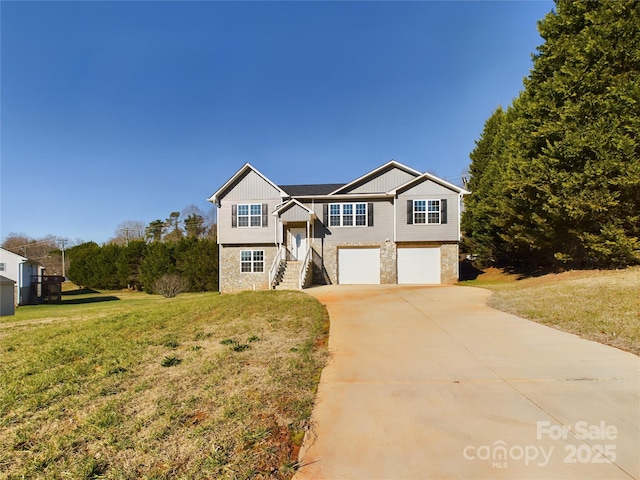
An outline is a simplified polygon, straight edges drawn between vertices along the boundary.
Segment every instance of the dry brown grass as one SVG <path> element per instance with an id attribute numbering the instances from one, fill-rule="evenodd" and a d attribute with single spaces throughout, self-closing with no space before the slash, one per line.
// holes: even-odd
<path id="1" fill-rule="evenodd" d="M 289 478 L 294 472 L 298 445 L 308 424 L 319 376 L 327 351 L 319 346 L 328 332 L 328 316 L 319 302 L 299 292 L 249 292 L 236 295 L 186 294 L 170 300 L 144 294 L 128 296 L 122 301 L 84 306 L 59 306 L 66 319 L 48 323 L 37 323 L 37 315 L 23 311 L 22 318 L 31 317 L 34 322 L 3 328 L 0 349 L 2 353 L 0 404 L 0 478 L 230 478 Z M 51 308 L 41 310 L 49 316 Z"/>
<path id="2" fill-rule="evenodd" d="M 640 355 L 640 267 L 632 267 L 622 270 L 572 271 L 522 279 L 514 275 L 509 275 L 492 268 L 486 276 L 480 275 L 477 280 L 462 283 L 465 285 L 483 287 L 495 292 L 488 301 L 490 306 L 511 313 L 606 344 Z"/>

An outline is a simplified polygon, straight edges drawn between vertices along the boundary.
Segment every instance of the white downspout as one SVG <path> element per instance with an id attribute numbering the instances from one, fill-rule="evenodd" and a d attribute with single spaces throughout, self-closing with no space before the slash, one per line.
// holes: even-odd
<path id="1" fill-rule="evenodd" d="M 397 244 L 397 204 L 396 199 L 397 201 L 397 193 L 393 198 L 393 221 L 394 219 L 393 228 L 393 236 L 394 244 Z"/>
<path id="2" fill-rule="evenodd" d="M 461 240 L 461 218 L 463 199 L 463 194 L 459 192 L 458 214 L 457 216 L 458 230 L 458 242 L 462 241 Z"/>

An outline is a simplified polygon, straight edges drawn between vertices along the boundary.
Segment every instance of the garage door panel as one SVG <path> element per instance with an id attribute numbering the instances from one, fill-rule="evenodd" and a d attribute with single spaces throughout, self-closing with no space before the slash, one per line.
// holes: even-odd
<path id="1" fill-rule="evenodd" d="M 339 249 L 338 254 L 338 284 L 380 284 L 380 248 L 366 248 L 350 249 Z"/>
<path id="2" fill-rule="evenodd" d="M 441 284 L 441 256 L 439 247 L 432 248 L 399 248 L 397 253 L 398 281 L 399 284 Z"/>

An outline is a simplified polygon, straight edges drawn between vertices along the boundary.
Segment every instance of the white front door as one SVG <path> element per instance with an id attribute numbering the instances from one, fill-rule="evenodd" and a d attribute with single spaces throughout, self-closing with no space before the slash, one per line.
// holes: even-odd
<path id="1" fill-rule="evenodd" d="M 289 228 L 288 245 L 288 249 L 292 259 L 295 260 L 302 260 L 306 252 L 307 247 L 306 228 Z"/>

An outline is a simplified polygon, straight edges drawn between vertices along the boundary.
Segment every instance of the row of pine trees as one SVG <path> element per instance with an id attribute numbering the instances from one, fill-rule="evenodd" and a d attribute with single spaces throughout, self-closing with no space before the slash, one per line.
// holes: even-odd
<path id="1" fill-rule="evenodd" d="M 215 239 L 207 238 L 185 237 L 177 241 L 153 241 L 148 243 L 142 240 L 134 240 L 125 245 L 113 243 L 100 246 L 94 242 L 87 242 L 72 248 L 68 252 L 70 263 L 68 278 L 75 283 L 84 287 L 115 290 L 128 288 L 154 293 L 156 282 L 166 275 L 178 275 L 184 283 L 186 291 L 218 291 L 218 247 Z"/>

